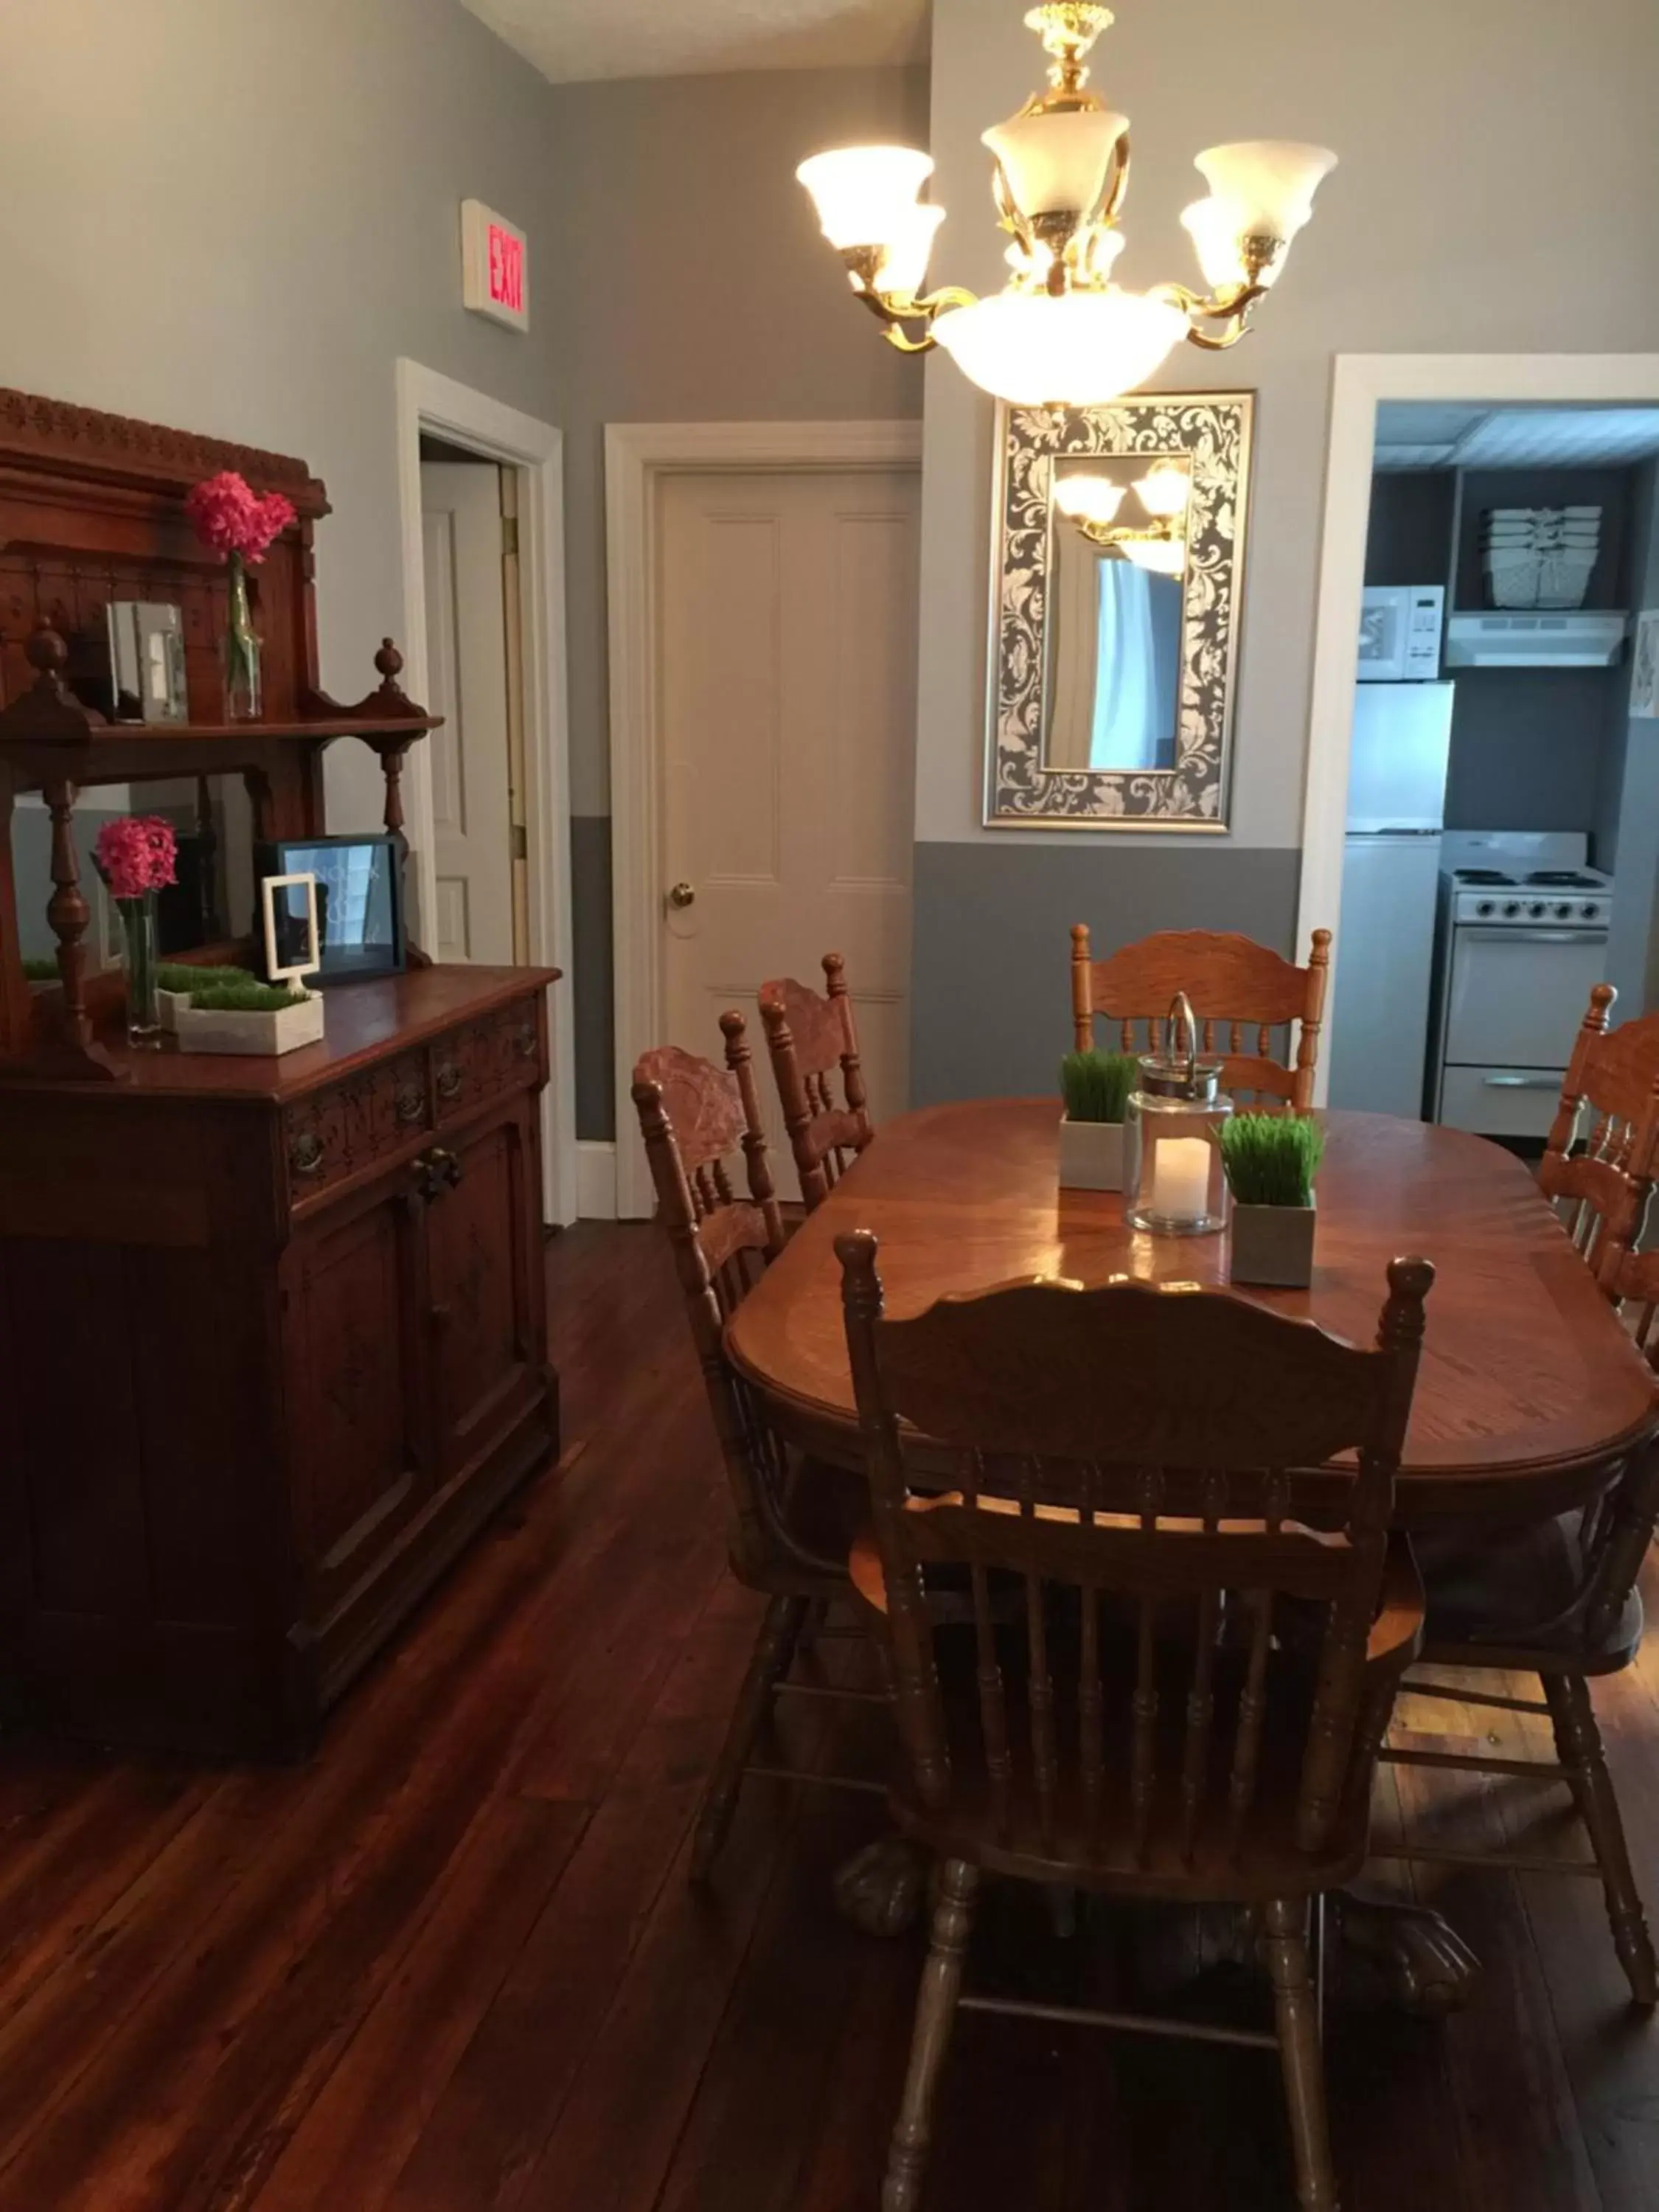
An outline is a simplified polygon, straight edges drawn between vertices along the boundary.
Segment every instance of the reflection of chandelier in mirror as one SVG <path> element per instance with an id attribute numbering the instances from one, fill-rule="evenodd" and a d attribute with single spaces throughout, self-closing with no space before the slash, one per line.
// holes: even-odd
<path id="1" fill-rule="evenodd" d="M 1176 283 L 1133 293 L 1111 282 L 1110 270 L 1124 242 L 1117 224 L 1130 168 L 1127 121 L 1085 88 L 1085 57 L 1113 15 L 1088 0 L 1049 0 L 1024 16 L 1052 58 L 1051 88 L 982 137 L 996 159 L 994 188 L 1003 228 L 1012 234 L 1008 283 L 985 300 L 955 287 L 924 293 L 928 258 L 944 210 L 916 198 L 934 164 L 927 154 L 896 147 L 855 147 L 818 155 L 799 167 L 826 235 L 843 257 L 854 291 L 884 323 L 888 339 L 906 352 L 943 345 L 972 381 L 1015 404 L 1091 405 L 1118 396 L 1151 376 L 1182 335 L 1207 349 L 1230 347 L 1249 330 L 1251 308 L 1277 279 L 1292 239 L 1310 218 L 1313 193 L 1337 158 L 1323 148 L 1281 141 L 1244 142 L 1213 148 L 1195 157 L 1211 194 L 1183 213 L 1209 292 L 1200 296 Z"/>
<path id="2" fill-rule="evenodd" d="M 1101 473 L 1085 471 L 1054 474 L 1054 504 L 1092 544 L 1158 574 L 1178 578 L 1184 571 L 1186 558 L 1186 517 L 1190 489 L 1188 471 L 1172 458 L 1158 460 L 1133 487 L 1141 507 L 1152 520 L 1145 529 L 1116 525 L 1115 518 L 1125 495 L 1125 488 Z"/>

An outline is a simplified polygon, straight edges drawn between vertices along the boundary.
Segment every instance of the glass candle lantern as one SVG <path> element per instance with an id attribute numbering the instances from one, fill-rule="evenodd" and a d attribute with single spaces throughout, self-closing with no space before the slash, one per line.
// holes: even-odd
<path id="1" fill-rule="evenodd" d="M 1179 1236 L 1217 1232 L 1225 1224 L 1227 1193 L 1217 1134 L 1221 1122 L 1233 1112 L 1232 1100 L 1218 1089 L 1223 1063 L 1199 1060 L 1196 1024 L 1184 993 L 1173 1000 L 1166 1026 L 1165 1049 L 1139 1056 L 1139 1085 L 1127 1100 L 1125 1116 L 1124 1185 L 1126 1218 L 1132 1226 L 1157 1234 Z"/>

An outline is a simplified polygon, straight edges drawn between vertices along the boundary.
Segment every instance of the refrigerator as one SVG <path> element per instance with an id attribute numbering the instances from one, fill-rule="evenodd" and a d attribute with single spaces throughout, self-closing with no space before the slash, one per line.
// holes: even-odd
<path id="1" fill-rule="evenodd" d="M 1353 720 L 1335 986 L 1329 1024 L 1330 1105 L 1422 1118 L 1444 799 L 1455 686 L 1450 682 L 1360 684 L 1357 689 Z"/>

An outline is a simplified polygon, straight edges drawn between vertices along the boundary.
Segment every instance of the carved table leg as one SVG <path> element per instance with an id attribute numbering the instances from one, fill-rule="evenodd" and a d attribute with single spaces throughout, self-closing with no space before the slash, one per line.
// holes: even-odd
<path id="1" fill-rule="evenodd" d="M 1395 2008 L 1416 2017 L 1438 2018 L 1465 2008 L 1481 1970 L 1480 1959 L 1443 1916 L 1426 1906 L 1401 1901 L 1385 1901 L 1345 1890 L 1334 1897 L 1339 1936 L 1346 1948 L 1372 1961 L 1383 1974 Z"/>
<path id="2" fill-rule="evenodd" d="M 902 1934 L 915 1923 L 927 1894 L 931 1867 L 930 1856 L 901 1835 L 890 1832 L 862 1847 L 838 1868 L 833 1881 L 836 1910 L 851 1925 L 872 1936 L 890 1937 Z"/>

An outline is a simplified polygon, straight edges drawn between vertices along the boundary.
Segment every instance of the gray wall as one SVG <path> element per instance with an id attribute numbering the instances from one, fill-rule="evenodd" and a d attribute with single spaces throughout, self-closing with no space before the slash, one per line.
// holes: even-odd
<path id="1" fill-rule="evenodd" d="M 1152 927 L 1144 892 L 1150 875 L 1175 911 L 1251 924 L 1243 890 L 1253 852 L 1292 855 L 1298 843 L 1332 356 L 1346 351 L 1644 350 L 1659 344 L 1659 301 L 1626 275 L 1654 263 L 1659 143 L 1648 118 L 1659 33 L 1650 0 L 1395 0 L 1384 9 L 1358 0 L 1182 0 L 1182 5 L 1127 7 L 1096 50 L 1092 83 L 1131 118 L 1136 154 L 1120 274 L 1132 286 L 1194 275 L 1178 212 L 1203 189 L 1188 164 L 1205 144 L 1255 135 L 1316 139 L 1342 156 L 1253 337 L 1228 356 L 1182 349 L 1158 380 L 1170 389 L 1251 386 L 1259 392 L 1230 838 L 1090 839 L 1100 860 L 1091 895 L 1071 918 L 1090 921 L 1103 952 Z M 1054 835 L 980 828 L 992 409 L 945 357 L 927 363 L 917 840 L 966 855 L 947 867 L 918 855 L 915 978 L 916 1087 L 935 1096 L 947 1066 L 929 1008 L 960 973 L 961 938 L 1022 934 L 1025 885 L 1006 848 L 1060 844 Z M 988 160 L 978 135 L 1040 82 L 1041 53 L 1008 0 L 935 0 L 933 77 L 936 197 L 950 210 L 935 258 L 934 278 L 988 290 L 999 283 L 1001 240 L 987 212 Z M 1022 1063 L 1001 1030 L 951 1049 L 950 1079 L 996 1091 L 1017 1079 Z M 1536 190 L 1539 147 L 1571 145 L 1547 194 Z M 1065 965 L 1064 931 L 1047 945 L 1045 974 Z M 1291 907 L 1275 939 L 1288 951 Z"/>
<path id="2" fill-rule="evenodd" d="M 809 152 L 873 138 L 926 143 L 928 101 L 925 69 L 768 72 L 553 88 L 551 142 L 561 205 L 579 213 L 554 235 L 544 302 L 565 321 L 555 349 L 556 418 L 566 431 L 567 558 L 579 1134 L 589 1139 L 614 1133 L 603 441 L 606 422 L 889 418 L 921 413 L 923 389 L 914 366 L 878 341 L 874 325 L 854 305 L 793 170 Z"/>
<path id="3" fill-rule="evenodd" d="M 5 10 L 7 118 L 0 144 L 9 234 L 3 381 L 24 389 L 304 456 L 326 483 L 335 512 L 318 531 L 319 629 L 324 685 L 347 698 L 371 688 L 374 643 L 403 626 L 392 390 L 394 358 L 404 354 L 524 410 L 546 416 L 568 317 L 547 298 L 526 337 L 464 312 L 459 301 L 459 204 L 481 197 L 527 228 L 535 251 L 567 218 L 553 161 L 556 120 L 549 87 L 454 0 L 9 0 Z M 336 828 L 378 824 L 382 784 L 371 755 L 339 744 L 327 763 Z"/>

